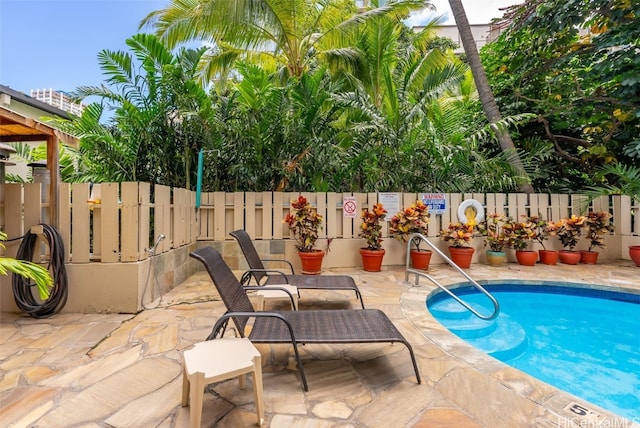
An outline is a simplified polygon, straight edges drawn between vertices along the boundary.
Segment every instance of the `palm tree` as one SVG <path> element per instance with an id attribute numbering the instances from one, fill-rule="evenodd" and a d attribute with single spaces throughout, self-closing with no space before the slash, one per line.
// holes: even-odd
<path id="1" fill-rule="evenodd" d="M 469 23 L 461 0 L 449 0 L 450 7 L 454 16 L 463 45 L 474 79 L 481 103 L 488 120 L 492 124 L 497 124 L 503 119 L 488 82 L 484 68 L 481 62 Z M 515 146 L 507 129 L 501 126 L 496 126 L 495 129 L 501 150 L 506 153 L 510 153 L 509 158 L 514 169 L 525 181 L 520 186 L 520 190 L 527 193 L 533 193 L 534 189 L 523 166 L 521 159 L 515 150 Z"/>
<path id="2" fill-rule="evenodd" d="M 211 101 L 204 89 L 194 81 L 195 68 L 206 48 L 192 49 L 183 48 L 174 54 L 153 35 L 137 33 L 126 41 L 132 52 L 102 50 L 97 56 L 103 73 L 108 77 L 104 86 L 82 86 L 76 89 L 74 96 L 81 99 L 90 96 L 98 96 L 102 102 L 92 104 L 84 111 L 82 116 L 64 125 L 64 130 L 81 138 L 81 158 L 80 173 L 84 179 L 95 181 L 145 181 L 173 186 L 190 187 L 194 172 L 197 152 L 207 141 L 207 115 L 211 109 Z M 115 110 L 110 125 L 103 125 L 100 121 L 105 107 Z"/>
<path id="3" fill-rule="evenodd" d="M 380 15 L 405 16 L 412 10 L 423 8 L 429 4 L 427 0 L 403 0 L 389 1 L 386 5 L 363 11 L 358 11 L 353 0 L 171 0 L 167 8 L 151 12 L 141 23 L 141 27 L 148 25 L 155 27 L 158 36 L 171 48 L 181 43 L 198 42 L 211 46 L 200 65 L 200 81 L 206 85 L 214 77 L 224 79 L 238 59 L 254 62 L 278 72 L 284 78 L 291 76 L 300 77 L 317 58 L 339 57 L 347 61 L 353 60 L 355 54 L 349 44 L 349 31 L 361 23 Z"/>

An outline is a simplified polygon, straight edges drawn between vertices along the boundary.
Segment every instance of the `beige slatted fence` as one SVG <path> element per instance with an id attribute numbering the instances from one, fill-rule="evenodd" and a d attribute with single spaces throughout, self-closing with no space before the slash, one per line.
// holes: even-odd
<path id="1" fill-rule="evenodd" d="M 89 203 L 92 187 L 88 183 L 60 184 L 60 219 L 59 230 L 65 243 L 65 259 L 71 263 L 78 264 L 94 262 L 111 263 L 140 261 L 149 257 L 148 251 L 160 233 L 166 236 L 157 249 L 158 254 L 200 241 L 230 241 L 230 231 L 244 228 L 255 240 L 291 240 L 290 232 L 282 220 L 289 211 L 291 201 L 303 194 L 325 219 L 324 229 L 320 233 L 321 239 L 357 240 L 360 229 L 360 213 L 378 202 L 378 193 L 373 193 L 213 192 L 201 194 L 201 209 L 195 209 L 195 192 L 146 183 L 127 182 L 123 183 L 100 183 L 100 203 Z M 467 194 L 445 194 L 446 210 L 443 215 L 432 215 L 428 236 L 436 240 L 439 231 L 457 220 L 457 208 L 462 201 L 471 198 L 478 200 L 485 208 L 486 213 L 500 212 L 518 219 L 522 215 L 540 214 L 547 219 L 555 221 L 567 216 L 584 212 L 585 199 L 583 195 L 500 193 L 471 193 Z M 0 226 L 11 238 L 20 236 L 33 225 L 46 221 L 48 217 L 48 203 L 43 202 L 41 183 L 31 184 L 5 184 L 2 193 L 4 200 L 0 202 Z M 615 231 L 610 240 L 617 248 L 613 253 L 625 255 L 625 245 L 637 244 L 640 234 L 640 204 L 627 197 L 614 196 L 600 198 L 592 202 L 591 208 L 597 211 L 610 211 L 614 217 Z M 355 198 L 358 209 L 356 218 L 344 217 L 343 201 L 346 196 Z M 416 193 L 399 193 L 400 208 L 410 205 L 421 196 Z M 7 253 L 15 252 L 16 245 L 8 242 Z M 388 238 L 388 223 L 383 225 L 383 237 Z M 388 220 L 396 213 L 389 212 Z"/>

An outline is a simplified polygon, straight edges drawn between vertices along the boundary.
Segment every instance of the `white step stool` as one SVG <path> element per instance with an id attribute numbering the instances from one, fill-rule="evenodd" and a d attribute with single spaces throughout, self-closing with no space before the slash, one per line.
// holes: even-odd
<path id="1" fill-rule="evenodd" d="M 199 428 L 201 423 L 204 389 L 207 384 L 232 378 L 238 376 L 241 390 L 245 387 L 244 374 L 252 373 L 258 425 L 261 426 L 264 419 L 263 388 L 262 378 L 261 355 L 248 338 L 220 338 L 195 344 L 193 348 L 187 350 L 183 352 L 184 360 L 182 403 L 183 407 L 190 404 L 190 428 Z"/>

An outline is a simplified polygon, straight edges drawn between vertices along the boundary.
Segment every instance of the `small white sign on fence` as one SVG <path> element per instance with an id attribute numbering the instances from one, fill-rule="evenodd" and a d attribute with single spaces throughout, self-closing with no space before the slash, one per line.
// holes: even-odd
<path id="1" fill-rule="evenodd" d="M 345 196 L 343 199 L 343 216 L 346 218 L 356 218 L 358 213 L 357 202 L 356 198 L 352 196 Z"/>
<path id="2" fill-rule="evenodd" d="M 388 192 L 386 193 L 378 193 L 378 199 L 379 203 L 382 203 L 384 208 L 387 210 L 387 214 L 385 220 L 390 221 L 393 216 L 401 210 L 400 205 L 400 193 L 394 193 Z"/>

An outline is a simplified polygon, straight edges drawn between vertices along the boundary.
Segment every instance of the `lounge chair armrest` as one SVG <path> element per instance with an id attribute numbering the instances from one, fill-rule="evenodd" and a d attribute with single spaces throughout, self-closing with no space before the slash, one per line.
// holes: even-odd
<path id="1" fill-rule="evenodd" d="M 283 315 L 273 312 L 227 312 L 218 319 L 206 340 L 211 340 L 215 339 L 220 329 L 224 327 L 228 321 L 230 319 L 234 317 L 247 317 L 251 318 L 266 317 L 270 317 L 279 319 L 284 322 L 288 329 L 293 343 L 297 343 L 291 324 Z M 242 338 L 244 336 L 244 332 L 239 332 Z"/>
<path id="2" fill-rule="evenodd" d="M 271 269 L 250 269 L 245 271 L 242 276 L 240 282 L 243 285 L 248 284 L 253 276 L 253 272 L 259 272 L 267 274 L 267 276 L 280 276 L 284 284 L 288 284 L 289 282 L 287 277 L 285 273 L 279 270 Z"/>
<path id="3" fill-rule="evenodd" d="M 279 287 L 276 285 L 272 285 L 270 286 L 245 286 L 243 287 L 247 290 L 276 290 L 285 292 L 288 296 L 291 302 L 292 307 L 295 311 L 296 306 L 295 301 L 293 295 L 290 291 L 285 288 L 281 287 Z"/>
<path id="4" fill-rule="evenodd" d="M 285 259 L 260 259 L 264 262 L 281 262 L 285 263 L 289 266 L 292 275 L 295 274 L 292 263 Z"/>

